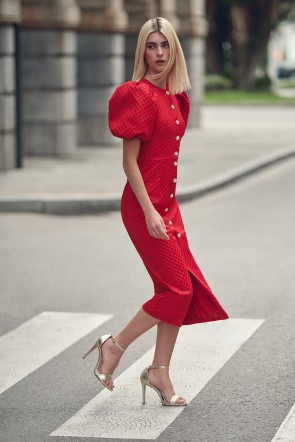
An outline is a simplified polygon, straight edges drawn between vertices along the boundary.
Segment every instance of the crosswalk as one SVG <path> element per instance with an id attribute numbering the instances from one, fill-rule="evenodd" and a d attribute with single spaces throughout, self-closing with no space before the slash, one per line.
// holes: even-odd
<path id="1" fill-rule="evenodd" d="M 0 338 L 0 394 L 41 366 L 99 326 L 110 319 L 112 315 L 107 315 L 83 313 L 47 312 L 43 312 Z"/>
<path id="2" fill-rule="evenodd" d="M 278 430 L 271 442 L 294 442 L 295 440 L 295 403 L 294 405 L 288 414 Z"/>
<path id="3" fill-rule="evenodd" d="M 154 348 L 151 348 L 121 374 L 116 380 L 116 393 L 110 393 L 107 389 L 103 389 L 76 413 L 57 428 L 48 436 L 65 438 L 69 437 L 84 438 L 135 440 L 154 440 L 166 430 L 183 411 L 184 407 L 162 407 L 156 394 L 152 389 L 147 389 L 147 405 L 142 405 L 139 375 L 143 368 L 150 364 Z M 103 314 L 56 312 L 43 312 L 0 338 L 0 394 L 7 390 L 77 342 L 82 338 L 111 319 L 113 315 Z M 257 319 L 232 318 L 227 320 L 193 325 L 188 327 L 182 327 L 173 356 L 172 374 L 175 390 L 186 397 L 188 404 L 192 401 L 210 380 L 256 331 L 265 320 Z M 272 440 L 266 442 L 295 442 L 295 404 Z M 15 365 L 16 359 L 23 362 Z"/>

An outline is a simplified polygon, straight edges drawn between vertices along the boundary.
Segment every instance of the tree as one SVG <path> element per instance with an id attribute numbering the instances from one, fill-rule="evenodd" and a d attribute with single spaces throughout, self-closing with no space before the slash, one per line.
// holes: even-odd
<path id="1" fill-rule="evenodd" d="M 277 25 L 281 18 L 289 12 L 295 1 L 269 0 L 208 0 L 206 5 L 209 30 L 207 42 L 208 64 L 209 70 L 213 73 L 230 76 L 233 81 L 234 87 L 239 88 L 247 88 L 252 87 L 255 80 L 255 71 L 266 51 L 271 32 Z"/>

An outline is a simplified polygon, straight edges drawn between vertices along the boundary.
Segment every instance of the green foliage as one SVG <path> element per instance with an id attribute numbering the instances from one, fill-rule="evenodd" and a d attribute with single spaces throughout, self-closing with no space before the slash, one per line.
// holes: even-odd
<path id="1" fill-rule="evenodd" d="M 255 91 L 233 90 L 228 91 L 213 91 L 207 92 L 204 96 L 204 104 L 244 104 L 248 105 L 263 104 L 295 104 L 295 98 L 285 98 L 279 97 L 272 93 L 267 91 Z"/>
<path id="2" fill-rule="evenodd" d="M 231 80 L 226 77 L 219 75 L 207 75 L 205 79 L 205 88 L 207 91 L 220 90 L 227 90 L 232 88 L 233 84 Z"/>
<path id="3" fill-rule="evenodd" d="M 269 90 L 269 89 L 271 85 L 271 81 L 267 74 L 263 74 L 265 75 L 256 78 L 255 81 L 254 85 L 255 89 L 260 90 Z"/>

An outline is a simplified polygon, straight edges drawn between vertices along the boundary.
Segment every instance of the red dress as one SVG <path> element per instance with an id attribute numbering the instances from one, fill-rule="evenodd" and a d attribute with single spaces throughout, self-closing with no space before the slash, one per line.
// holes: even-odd
<path id="1" fill-rule="evenodd" d="M 144 311 L 154 317 L 178 327 L 182 325 L 226 319 L 227 315 L 212 292 L 194 259 L 189 248 L 186 234 L 175 193 L 176 189 L 178 158 L 180 142 L 186 128 L 189 111 L 189 99 L 185 92 L 175 95 L 164 89 L 157 87 L 144 78 L 137 82 L 129 81 L 123 84 L 116 89 L 109 102 L 109 124 L 112 134 L 120 138 L 126 139 L 139 138 L 141 143 L 138 159 L 138 163 L 150 200 L 165 222 L 169 240 L 158 239 L 151 236 L 148 232 L 143 211 L 128 181 L 124 189 L 121 202 L 121 212 L 123 221 L 129 235 L 154 283 L 154 296 L 143 305 Z"/>

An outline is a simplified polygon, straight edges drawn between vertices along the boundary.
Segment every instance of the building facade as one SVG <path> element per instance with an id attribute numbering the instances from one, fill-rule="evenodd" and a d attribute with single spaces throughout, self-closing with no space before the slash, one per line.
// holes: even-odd
<path id="1" fill-rule="evenodd" d="M 107 121 L 108 101 L 115 87 L 123 82 L 131 79 L 137 35 L 142 24 L 151 17 L 162 16 L 172 22 L 179 36 L 185 53 L 192 85 L 190 93 L 191 105 L 190 125 L 197 128 L 200 124 L 200 111 L 203 89 L 204 65 L 204 49 L 207 24 L 204 14 L 205 0 L 20 0 L 0 0 L 0 171 L 21 167 L 23 155 L 38 155 L 62 157 L 72 154 L 75 150 L 84 146 L 112 146 L 118 142 L 109 132 Z"/>

